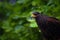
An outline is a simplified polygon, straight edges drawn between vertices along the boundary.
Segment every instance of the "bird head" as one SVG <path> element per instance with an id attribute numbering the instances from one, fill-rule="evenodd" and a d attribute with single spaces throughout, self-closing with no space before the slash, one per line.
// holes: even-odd
<path id="1" fill-rule="evenodd" d="M 41 14 L 38 12 L 33 12 L 32 15 L 33 18 L 35 18 Z"/>

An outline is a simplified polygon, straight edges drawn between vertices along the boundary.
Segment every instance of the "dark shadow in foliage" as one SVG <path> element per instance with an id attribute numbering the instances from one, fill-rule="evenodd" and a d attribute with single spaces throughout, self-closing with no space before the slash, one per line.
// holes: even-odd
<path id="1" fill-rule="evenodd" d="M 0 13 L 0 22 L 2 20 L 6 20 L 8 17 L 7 18 L 6 14 L 2 13 Z"/>
<path id="2" fill-rule="evenodd" d="M 0 0 L 0 2 L 6 2 L 4 1 L 9 2 L 15 3 L 17 1 L 15 0 Z"/>
<path id="3" fill-rule="evenodd" d="M 0 0 L 0 2 L 3 2 L 5 0 Z"/>
<path id="4" fill-rule="evenodd" d="M 32 31 L 33 36 L 34 35 L 38 35 L 36 37 L 38 38 L 35 40 L 42 40 L 43 38 L 43 36 L 41 32 L 39 32 L 38 28 L 32 28 L 33 33 Z"/>
<path id="5" fill-rule="evenodd" d="M 5 32 L 3 28 L 1 26 L 0 28 L 0 36 L 2 36 Z"/>
<path id="6" fill-rule="evenodd" d="M 26 17 L 22 17 L 22 18 L 12 18 L 11 22 L 15 22 L 15 23 L 18 23 L 19 21 L 22 21 L 26 23 L 28 23 L 28 22 L 27 20 Z M 24 21 L 23 21 L 24 20 Z"/>

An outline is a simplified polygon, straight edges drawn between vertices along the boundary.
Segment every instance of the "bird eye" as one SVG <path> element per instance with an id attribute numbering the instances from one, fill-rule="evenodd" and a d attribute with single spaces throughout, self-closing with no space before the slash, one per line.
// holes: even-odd
<path id="1" fill-rule="evenodd" d="M 32 14 L 36 15 L 41 14 L 39 12 L 35 12 Z"/>

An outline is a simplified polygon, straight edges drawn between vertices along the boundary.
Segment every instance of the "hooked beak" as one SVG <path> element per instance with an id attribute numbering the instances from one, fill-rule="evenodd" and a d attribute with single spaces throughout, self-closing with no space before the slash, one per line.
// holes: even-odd
<path id="1" fill-rule="evenodd" d="M 32 13 L 32 17 L 35 18 L 37 16 L 33 14 Z"/>

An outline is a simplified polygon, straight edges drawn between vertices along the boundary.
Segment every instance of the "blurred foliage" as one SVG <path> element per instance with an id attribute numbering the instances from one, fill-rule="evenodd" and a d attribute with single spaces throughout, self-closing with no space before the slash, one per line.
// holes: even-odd
<path id="1" fill-rule="evenodd" d="M 42 40 L 42 36 L 40 31 L 39 30 L 37 26 L 37 23 L 36 25 L 34 18 L 32 21 L 31 17 L 31 13 L 35 11 L 42 12 L 46 15 L 55 17 L 59 19 L 60 19 L 60 10 L 59 12 L 60 8 L 60 0 L 0 0 L 0 40 Z"/>

